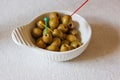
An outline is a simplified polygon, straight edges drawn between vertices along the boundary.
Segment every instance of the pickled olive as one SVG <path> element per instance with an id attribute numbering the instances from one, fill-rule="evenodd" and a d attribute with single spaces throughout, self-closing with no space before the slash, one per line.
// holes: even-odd
<path id="1" fill-rule="evenodd" d="M 60 50 L 61 52 L 70 50 L 71 49 L 69 45 L 67 44 L 62 44 L 60 48 Z"/>
<path id="2" fill-rule="evenodd" d="M 61 44 L 68 44 L 69 46 L 69 41 L 67 40 L 63 40 Z"/>
<path id="3" fill-rule="evenodd" d="M 59 49 L 59 48 L 53 45 L 48 46 L 46 49 L 52 51 L 58 51 Z"/>
<path id="4" fill-rule="evenodd" d="M 45 43 L 50 44 L 52 41 L 52 35 L 50 34 L 45 34 L 47 35 L 43 35 L 42 38 Z"/>
<path id="5" fill-rule="evenodd" d="M 62 39 L 63 37 L 63 32 L 62 31 L 58 29 L 54 29 L 54 32 L 53 30 L 52 34 L 54 37 L 58 37 Z"/>
<path id="6" fill-rule="evenodd" d="M 69 29 L 74 29 L 75 27 L 75 25 L 73 21 L 71 21 L 68 25 Z"/>
<path id="7" fill-rule="evenodd" d="M 62 39 L 62 40 L 66 39 L 67 34 L 64 33 Z"/>
<path id="8" fill-rule="evenodd" d="M 41 21 L 38 21 L 37 23 L 37 27 L 38 27 L 43 30 L 45 28 L 42 24 L 41 26 Z M 43 23 L 43 22 L 42 21 L 42 23 Z"/>
<path id="9" fill-rule="evenodd" d="M 52 43 L 50 44 L 57 47 L 59 47 L 61 45 L 61 41 L 60 38 L 56 38 L 58 37 L 54 38 Z"/>
<path id="10" fill-rule="evenodd" d="M 71 34 L 68 34 L 66 37 L 66 39 L 70 42 L 76 41 L 77 38 L 75 38 L 77 37 Z"/>
<path id="11" fill-rule="evenodd" d="M 32 29 L 32 36 L 35 38 L 37 38 L 41 36 L 42 34 L 42 30 L 39 28 L 36 27 Z"/>
<path id="12" fill-rule="evenodd" d="M 67 25 L 70 23 L 72 19 L 70 15 L 64 15 L 62 18 L 62 24 Z"/>
<path id="13" fill-rule="evenodd" d="M 58 24 L 59 26 L 59 22 L 58 18 L 53 18 L 49 20 L 49 26 L 52 30 L 56 28 L 57 28 Z"/>
<path id="14" fill-rule="evenodd" d="M 49 17 L 50 19 L 55 18 L 59 18 L 59 14 L 56 12 L 51 12 L 49 15 Z"/>
<path id="15" fill-rule="evenodd" d="M 62 24 L 61 23 L 58 27 L 58 29 L 62 31 L 63 32 L 67 32 L 68 31 L 68 27 L 66 25 Z"/>
<path id="16" fill-rule="evenodd" d="M 70 46 L 73 46 L 71 47 L 76 48 L 80 46 L 82 44 L 78 41 L 74 41 L 72 42 L 71 42 Z"/>
<path id="17" fill-rule="evenodd" d="M 71 29 L 69 32 L 70 34 L 77 35 L 78 33 L 79 32 L 75 29 Z"/>
<path id="18" fill-rule="evenodd" d="M 50 34 L 51 34 L 51 31 L 49 29 L 48 27 L 47 32 L 45 28 L 43 31 L 43 35 Z"/>
<path id="19" fill-rule="evenodd" d="M 82 45 L 81 40 L 79 39 L 81 39 L 78 33 L 78 32 L 75 27 L 77 26 L 73 23 L 75 22 L 73 21 L 71 16 L 69 15 L 60 15 L 56 12 L 53 12 L 49 13 L 48 17 L 46 16 L 44 16 L 42 20 L 40 20 L 34 24 L 36 24 L 36 28 L 35 26 L 31 31 L 31 34 L 32 36 L 35 40 L 36 47 L 37 45 L 40 49 L 41 48 L 52 51 L 59 51 L 61 52 L 71 50 L 76 48 Z M 48 24 L 46 27 L 47 22 Z"/>
<path id="20" fill-rule="evenodd" d="M 46 48 L 46 45 L 40 37 L 36 42 L 36 45 L 40 48 Z"/>

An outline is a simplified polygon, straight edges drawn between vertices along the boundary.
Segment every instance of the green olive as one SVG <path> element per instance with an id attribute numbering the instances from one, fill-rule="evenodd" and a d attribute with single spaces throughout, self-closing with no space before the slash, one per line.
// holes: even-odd
<path id="1" fill-rule="evenodd" d="M 67 32 L 68 31 L 68 27 L 66 25 L 62 24 L 61 23 L 58 27 L 58 29 L 64 32 Z"/>
<path id="2" fill-rule="evenodd" d="M 52 51 L 58 51 L 59 49 L 59 48 L 53 45 L 48 46 L 46 49 Z"/>
<path id="3" fill-rule="evenodd" d="M 41 20 L 35 23 L 36 25 L 35 24 L 36 28 L 35 26 L 31 31 L 31 34 L 35 40 L 36 47 L 37 45 L 40 48 L 46 49 L 52 51 L 59 51 L 61 52 L 71 50 L 76 48 L 82 45 L 82 43 L 80 41 L 80 37 L 77 35 L 79 35 L 78 32 L 75 27 L 76 27 L 73 21 L 72 22 L 72 18 L 71 16 L 66 14 L 62 16 L 63 15 L 60 15 L 56 12 L 53 12 L 49 13 L 48 17 L 49 19 L 47 28 L 44 24 L 45 23 L 41 21 L 43 20 Z"/>
<path id="4" fill-rule="evenodd" d="M 58 27 L 59 23 L 59 22 L 58 18 L 53 18 L 49 20 L 49 26 L 52 30 Z"/>
<path id="5" fill-rule="evenodd" d="M 43 30 L 45 27 L 39 23 L 41 23 L 41 21 L 38 21 L 37 23 L 37 27 L 38 27 Z"/>
<path id="6" fill-rule="evenodd" d="M 54 38 L 53 39 L 53 43 L 52 41 L 51 45 L 58 47 L 61 45 L 61 39 L 56 37 Z"/>
<path id="7" fill-rule="evenodd" d="M 77 35 L 78 33 L 79 32 L 75 29 L 71 29 L 69 32 L 71 33 L 69 34 Z"/>
<path id="8" fill-rule="evenodd" d="M 52 41 L 52 34 L 46 34 L 42 36 L 43 41 L 48 44 L 50 44 Z"/>
<path id="9" fill-rule="evenodd" d="M 70 50 L 70 46 L 67 44 L 62 44 L 60 48 L 60 50 L 61 52 Z"/>
<path id="10" fill-rule="evenodd" d="M 33 37 L 37 38 L 41 36 L 42 36 L 42 30 L 39 28 L 36 27 L 32 29 L 32 33 L 31 33 Z"/>
<path id="11" fill-rule="evenodd" d="M 52 33 L 52 34 L 54 37 L 58 37 L 62 39 L 63 37 L 63 32 L 62 31 L 58 29 L 54 29 Z"/>
<path id="12" fill-rule="evenodd" d="M 61 37 L 62 40 L 66 39 L 66 36 L 69 35 L 64 33 L 62 39 Z"/>
<path id="13" fill-rule="evenodd" d="M 73 46 L 71 47 L 76 48 L 80 46 L 82 44 L 78 41 L 74 41 L 72 42 L 71 42 L 70 46 Z"/>
<path id="14" fill-rule="evenodd" d="M 76 41 L 77 40 L 76 36 L 72 35 L 73 34 L 68 34 L 66 37 L 66 39 L 70 42 Z"/>
<path id="15" fill-rule="evenodd" d="M 75 25 L 73 21 L 69 21 L 71 22 L 68 24 L 69 29 L 74 29 L 75 27 Z"/>
<path id="16" fill-rule="evenodd" d="M 51 12 L 49 15 L 50 20 L 51 19 L 54 18 L 58 18 L 59 16 L 60 15 L 56 12 Z"/>
<path id="17" fill-rule="evenodd" d="M 48 27 L 46 30 L 46 27 L 43 31 L 43 35 L 50 34 L 52 34 L 50 30 L 49 29 Z"/>
<path id="18" fill-rule="evenodd" d="M 72 19 L 70 15 L 64 15 L 62 18 L 62 22 L 64 25 L 68 25 L 71 21 Z"/>
<path id="19" fill-rule="evenodd" d="M 69 41 L 68 40 L 64 40 L 63 39 L 62 44 L 68 44 L 69 46 Z"/>
<path id="20" fill-rule="evenodd" d="M 40 37 L 36 42 L 36 45 L 41 48 L 46 48 L 46 45 Z"/>

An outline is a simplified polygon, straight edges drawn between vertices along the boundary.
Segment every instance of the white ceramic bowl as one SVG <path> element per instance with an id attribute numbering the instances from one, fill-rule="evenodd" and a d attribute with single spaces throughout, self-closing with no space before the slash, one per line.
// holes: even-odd
<path id="1" fill-rule="evenodd" d="M 75 14 L 72 16 L 72 20 L 78 23 L 77 26 L 80 33 L 81 40 L 83 44 L 79 47 L 75 49 L 69 51 L 61 52 L 50 51 L 36 47 L 35 43 L 34 45 L 34 40 L 31 35 L 31 30 L 34 26 L 35 28 L 35 23 L 40 20 L 47 16 L 48 16 L 49 12 L 46 12 L 42 14 L 29 23 L 20 27 L 14 29 L 12 33 L 12 38 L 15 43 L 22 46 L 29 47 L 31 51 L 32 50 L 33 50 L 37 53 L 39 53 L 40 58 L 43 58 L 47 60 L 58 61 L 64 61 L 72 59 L 80 55 L 87 47 L 89 43 L 91 36 L 91 28 L 90 26 L 84 18 L 77 14 Z M 65 14 L 69 14 L 70 16 L 71 12 L 67 11 L 57 11 L 55 12 L 60 12 L 58 13 L 62 15 Z"/>

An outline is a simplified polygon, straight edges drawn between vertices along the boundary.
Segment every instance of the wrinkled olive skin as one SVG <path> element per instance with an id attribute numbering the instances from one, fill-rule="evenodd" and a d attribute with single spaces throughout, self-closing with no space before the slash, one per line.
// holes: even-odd
<path id="1" fill-rule="evenodd" d="M 76 36 L 72 35 L 73 34 L 68 34 L 66 37 L 66 39 L 70 42 L 76 41 L 77 40 Z"/>
<path id="2" fill-rule="evenodd" d="M 68 26 L 64 25 L 65 24 L 60 24 L 57 29 L 61 30 L 63 32 L 67 32 L 68 30 Z"/>
<path id="3" fill-rule="evenodd" d="M 52 35 L 50 34 L 45 34 L 45 36 L 44 34 L 42 38 L 45 43 L 50 44 L 52 41 Z"/>
<path id="4" fill-rule="evenodd" d="M 74 41 L 72 42 L 71 42 L 70 46 L 73 46 L 71 47 L 76 48 L 80 46 L 82 44 L 78 41 Z"/>
<path id="5" fill-rule="evenodd" d="M 72 19 L 70 15 L 64 15 L 62 18 L 62 24 L 67 25 L 70 23 Z"/>
<path id="6" fill-rule="evenodd" d="M 49 20 L 49 26 L 52 30 L 58 27 L 59 23 L 59 22 L 58 18 L 53 18 Z"/>
<path id="7" fill-rule="evenodd" d="M 58 37 L 62 39 L 63 37 L 64 36 L 62 31 L 58 29 L 54 29 L 54 32 L 53 30 L 52 34 L 54 37 Z"/>
<path id="8" fill-rule="evenodd" d="M 36 42 L 36 45 L 40 48 L 46 48 L 46 44 L 44 42 L 40 37 Z"/>
<path id="9" fill-rule="evenodd" d="M 67 44 L 62 44 L 60 48 L 60 50 L 61 52 L 70 50 L 71 49 L 69 45 Z"/>
<path id="10" fill-rule="evenodd" d="M 59 18 L 59 14 L 56 12 L 51 12 L 49 15 L 49 17 L 50 19 L 55 18 Z"/>
<path id="11" fill-rule="evenodd" d="M 42 36 L 42 30 L 39 28 L 36 27 L 32 29 L 32 35 L 34 38 L 38 38 L 38 37 Z"/>

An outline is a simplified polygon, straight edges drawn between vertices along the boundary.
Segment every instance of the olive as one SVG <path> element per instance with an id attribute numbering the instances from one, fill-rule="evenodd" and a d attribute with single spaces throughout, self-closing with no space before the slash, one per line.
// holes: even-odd
<path id="1" fill-rule="evenodd" d="M 56 12 L 51 12 L 49 15 L 49 17 L 50 19 L 55 18 L 59 18 L 59 14 Z"/>
<path id="2" fill-rule="evenodd" d="M 53 43 L 52 41 L 51 45 L 58 47 L 61 45 L 61 39 L 56 37 L 54 38 L 53 39 Z"/>
<path id="3" fill-rule="evenodd" d="M 62 39 L 63 37 L 63 32 L 62 31 L 58 29 L 54 29 L 52 33 L 52 34 L 54 37 L 58 37 Z"/>
<path id="4" fill-rule="evenodd" d="M 62 44 L 68 44 L 69 46 L 69 41 L 68 40 L 64 40 L 63 39 Z"/>
<path id="5" fill-rule="evenodd" d="M 52 41 L 52 34 L 44 34 L 42 37 L 43 41 L 48 44 L 50 44 Z"/>
<path id="6" fill-rule="evenodd" d="M 46 27 L 43 31 L 43 35 L 50 34 L 51 34 L 51 32 L 49 28 L 46 29 Z"/>
<path id="7" fill-rule="evenodd" d="M 75 25 L 73 21 L 72 22 L 72 18 L 71 16 L 66 14 L 66 15 L 61 16 L 56 12 L 51 12 L 51 14 L 50 12 L 48 16 L 49 18 L 49 19 L 47 27 L 45 25 L 47 24 L 44 24 L 43 20 L 39 20 L 38 23 L 37 21 L 35 27 L 31 30 L 31 34 L 35 40 L 36 47 L 37 45 L 40 49 L 41 48 L 53 51 L 59 51 L 61 52 L 71 50 L 76 48 L 82 45 L 83 44 L 79 41 L 81 40 L 76 39 L 78 38 L 80 39 L 78 35 L 79 35 L 77 30 L 75 29 Z"/>
<path id="8" fill-rule="evenodd" d="M 52 51 L 58 51 L 59 49 L 59 48 L 53 45 L 49 45 L 46 49 Z"/>
<path id="9" fill-rule="evenodd" d="M 40 37 L 36 42 L 36 45 L 41 48 L 46 48 L 46 45 Z"/>
<path id="10" fill-rule="evenodd" d="M 41 26 L 41 21 L 38 21 L 37 23 L 37 27 L 38 27 L 43 30 L 45 28 L 42 24 Z"/>
<path id="11" fill-rule="evenodd" d="M 76 40 L 76 41 L 71 42 L 70 46 L 73 46 L 71 47 L 76 48 L 80 46 L 82 44 L 80 42 Z"/>
<path id="12" fill-rule="evenodd" d="M 78 32 L 76 29 L 72 29 L 68 32 L 70 32 L 70 34 L 76 35 Z"/>
<path id="13" fill-rule="evenodd" d="M 76 36 L 72 35 L 73 34 L 68 34 L 66 37 L 66 39 L 70 42 L 72 42 L 76 40 L 77 39 Z"/>
<path id="14" fill-rule="evenodd" d="M 75 25 L 73 21 L 69 21 L 71 22 L 68 24 L 69 29 L 74 29 L 75 27 Z"/>
<path id="15" fill-rule="evenodd" d="M 66 37 L 68 34 L 63 33 L 63 37 L 61 38 L 62 40 L 66 39 Z"/>
<path id="16" fill-rule="evenodd" d="M 64 15 L 62 18 L 62 22 L 64 25 L 68 25 L 71 21 L 72 19 L 70 15 Z"/>
<path id="17" fill-rule="evenodd" d="M 58 29 L 64 32 L 67 32 L 68 31 L 68 27 L 66 25 L 62 24 L 61 23 L 58 27 Z"/>
<path id="18" fill-rule="evenodd" d="M 62 44 L 60 48 L 60 50 L 61 52 L 70 50 L 70 46 L 67 44 Z"/>
<path id="19" fill-rule="evenodd" d="M 42 30 L 39 28 L 36 27 L 32 29 L 32 36 L 36 38 L 40 37 L 41 35 L 42 37 Z"/>
<path id="20" fill-rule="evenodd" d="M 58 18 L 53 18 L 49 20 L 49 26 L 52 30 L 58 27 L 59 23 L 59 22 Z"/>

